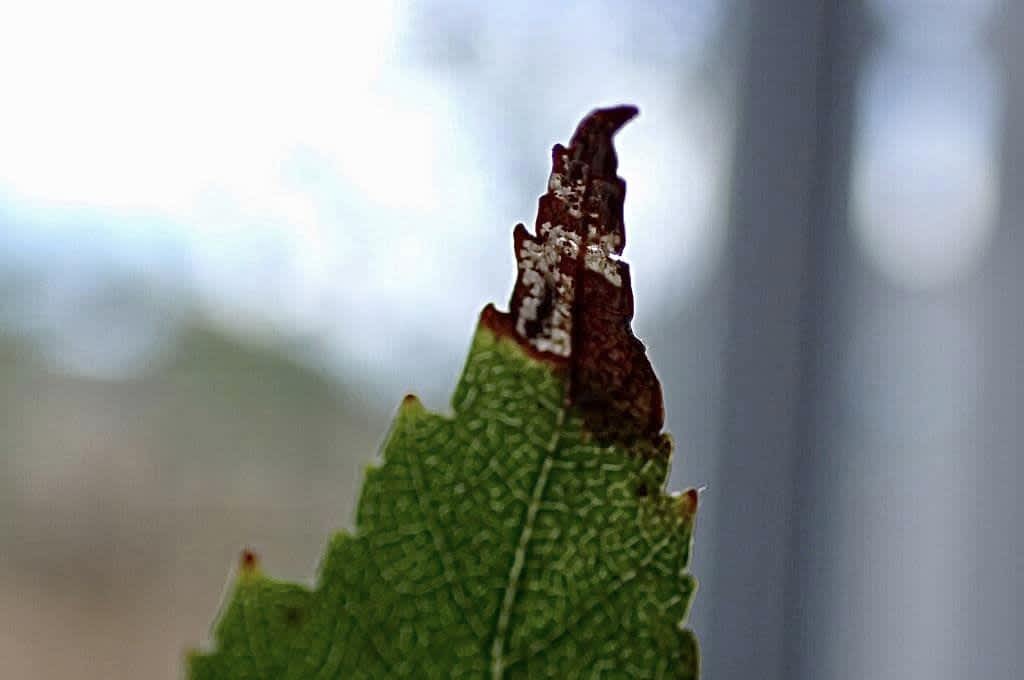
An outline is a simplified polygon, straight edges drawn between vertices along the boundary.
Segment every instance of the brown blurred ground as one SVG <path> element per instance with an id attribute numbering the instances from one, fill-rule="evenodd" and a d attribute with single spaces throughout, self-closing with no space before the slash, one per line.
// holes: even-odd
<path id="1" fill-rule="evenodd" d="M 239 550 L 248 544 L 260 552 L 270 574 L 308 581 L 331 532 L 350 525 L 362 467 L 374 457 L 389 416 L 371 411 L 340 386 L 270 350 L 242 346 L 214 333 L 196 329 L 185 334 L 173 354 L 147 377 L 121 383 L 84 380 L 49 372 L 23 347 L 10 339 L 0 344 L 0 618 L 0 677 L 31 680 L 64 677 L 100 680 L 181 677 L 184 650 L 205 641 Z"/>

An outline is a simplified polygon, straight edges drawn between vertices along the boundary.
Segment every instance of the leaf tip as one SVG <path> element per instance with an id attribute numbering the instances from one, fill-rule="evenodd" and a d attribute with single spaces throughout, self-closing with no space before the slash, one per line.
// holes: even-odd
<path id="1" fill-rule="evenodd" d="M 420 412 L 426 410 L 421 400 L 415 395 L 410 393 L 405 395 L 402 400 L 400 407 L 401 410 L 405 412 Z"/>
<path id="2" fill-rule="evenodd" d="M 691 488 L 681 494 L 678 501 L 679 512 L 684 520 L 691 520 L 695 515 L 697 511 L 699 502 L 699 489 Z"/>
<path id="3" fill-rule="evenodd" d="M 239 571 L 240 575 L 243 579 L 247 579 L 255 577 L 259 575 L 261 571 L 260 566 L 260 560 L 258 554 L 249 548 L 245 548 L 241 553 L 239 559 Z"/>
<path id="4" fill-rule="evenodd" d="M 618 161 L 613 141 L 614 134 L 638 113 L 636 106 L 624 105 L 590 111 L 579 123 L 567 147 L 556 143 L 552 153 L 552 167 L 546 193 L 540 198 L 534 233 L 517 224 L 513 238 L 518 274 L 506 315 L 487 310 L 481 321 L 500 334 L 515 339 L 532 354 L 569 368 L 570 400 L 583 409 L 591 429 L 601 437 L 628 440 L 638 437 L 652 438 L 661 430 L 664 419 L 661 390 L 642 344 L 632 333 L 633 299 L 628 265 L 619 259 L 626 242 L 623 208 L 626 191 L 625 181 L 617 175 Z"/>

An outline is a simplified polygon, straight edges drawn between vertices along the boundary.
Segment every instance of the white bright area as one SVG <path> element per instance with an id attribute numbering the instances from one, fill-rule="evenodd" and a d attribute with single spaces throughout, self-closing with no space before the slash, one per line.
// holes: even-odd
<path id="1" fill-rule="evenodd" d="M 705 279 L 721 239 L 719 208 L 731 122 L 697 73 L 722 19 L 720 3 L 705 0 L 667 18 L 656 4 L 637 9 L 606 3 L 601 13 L 540 3 L 487 12 L 468 2 L 416 7 L 400 3 L 101 2 L 16 2 L 0 10 L 0 85 L 6 103 L 0 113 L 0 266 L 42 281 L 0 317 L 3 324 L 35 335 L 58 369 L 103 378 L 128 377 L 156 362 L 175 330 L 181 300 L 194 304 L 218 326 L 292 347 L 314 364 L 358 381 L 374 405 L 391 405 L 404 389 L 418 391 L 440 406 L 453 384 L 479 309 L 488 301 L 505 302 L 514 273 L 510 234 L 515 221 L 532 223 L 538 195 L 544 192 L 551 144 L 567 140 L 581 116 L 595 106 L 626 102 L 640 105 L 643 114 L 620 135 L 621 172 L 629 184 L 627 257 L 637 274 L 638 324 L 651 323 L 665 304 L 676 304 Z M 108 313 L 95 301 L 112 282 L 153 291 L 164 307 Z M 436 23 L 450 26 L 445 36 L 431 35 Z"/>

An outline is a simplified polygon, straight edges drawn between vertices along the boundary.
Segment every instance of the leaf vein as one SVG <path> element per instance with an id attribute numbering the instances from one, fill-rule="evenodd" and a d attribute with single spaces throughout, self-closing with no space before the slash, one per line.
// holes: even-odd
<path id="1" fill-rule="evenodd" d="M 570 617 L 562 629 L 529 647 L 528 655 L 509 658 L 506 668 L 527 661 L 548 649 L 559 640 L 576 628 L 591 614 L 608 601 L 608 596 L 614 593 L 636 578 L 640 571 L 650 565 L 662 551 L 671 542 L 670 537 L 665 537 L 651 548 L 650 552 L 641 560 L 637 568 L 626 572 L 605 591 L 605 597 L 596 599 L 591 605 L 582 609 L 574 616 Z"/>
<path id="2" fill-rule="evenodd" d="M 558 408 L 554 430 L 550 439 L 544 448 L 544 455 L 533 488 L 530 501 L 510 568 L 504 595 L 491 650 L 491 680 L 501 680 L 507 663 L 504 657 L 505 646 L 512 609 L 516 598 L 519 583 L 531 537 L 536 516 L 543 501 L 549 475 L 554 463 L 554 456 L 558 446 L 565 418 L 565 409 Z"/>
<path id="3" fill-rule="evenodd" d="M 432 540 L 436 552 L 441 563 L 445 579 L 451 589 L 452 595 L 464 620 L 476 636 L 482 639 L 486 633 L 482 622 L 476 617 L 470 616 L 471 609 L 468 604 L 468 600 L 454 573 L 454 566 L 451 562 L 451 556 L 447 549 L 442 531 L 431 511 L 421 467 L 421 462 L 418 456 L 412 455 L 410 459 L 410 470 L 413 479 L 414 493 Z"/>

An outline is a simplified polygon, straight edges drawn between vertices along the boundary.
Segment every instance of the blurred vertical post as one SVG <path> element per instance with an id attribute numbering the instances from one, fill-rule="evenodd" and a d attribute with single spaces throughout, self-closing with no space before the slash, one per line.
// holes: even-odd
<path id="1" fill-rule="evenodd" d="M 799 672 L 803 565 L 801 544 L 814 528 L 801 522 L 808 490 L 805 480 L 813 474 L 813 426 L 819 386 L 827 359 L 818 354 L 829 303 L 835 244 L 844 235 L 853 74 L 858 56 L 854 38 L 863 35 L 861 3 L 836 0 L 785 0 L 752 4 L 750 45 L 745 68 L 732 188 L 729 258 L 729 325 L 725 350 L 724 411 L 719 467 L 715 477 L 723 481 L 709 498 L 716 524 L 712 574 L 702 574 L 702 597 L 712 602 L 706 627 L 701 632 L 705 676 L 719 680 L 738 679 L 789 680 Z"/>
<path id="2" fill-rule="evenodd" d="M 1000 200 L 990 257 L 983 272 L 981 299 L 983 340 L 977 449 L 969 453 L 977 474 L 977 494 L 963 494 L 961 501 L 970 515 L 972 532 L 962 537 L 962 559 L 968 560 L 972 581 L 957 585 L 969 593 L 970 610 L 949 613 L 959 621 L 964 641 L 960 649 L 971 653 L 970 673 L 974 677 L 998 678 L 1019 677 L 1024 664 L 1024 534 L 1020 526 L 1024 515 L 1021 484 L 1024 479 L 1024 420 L 1021 416 L 1024 399 L 1024 307 L 1020 303 L 1024 282 L 1024 137 L 1024 2 L 1009 0 L 998 7 L 989 23 L 995 35 L 1005 91 L 1000 150 Z"/>

